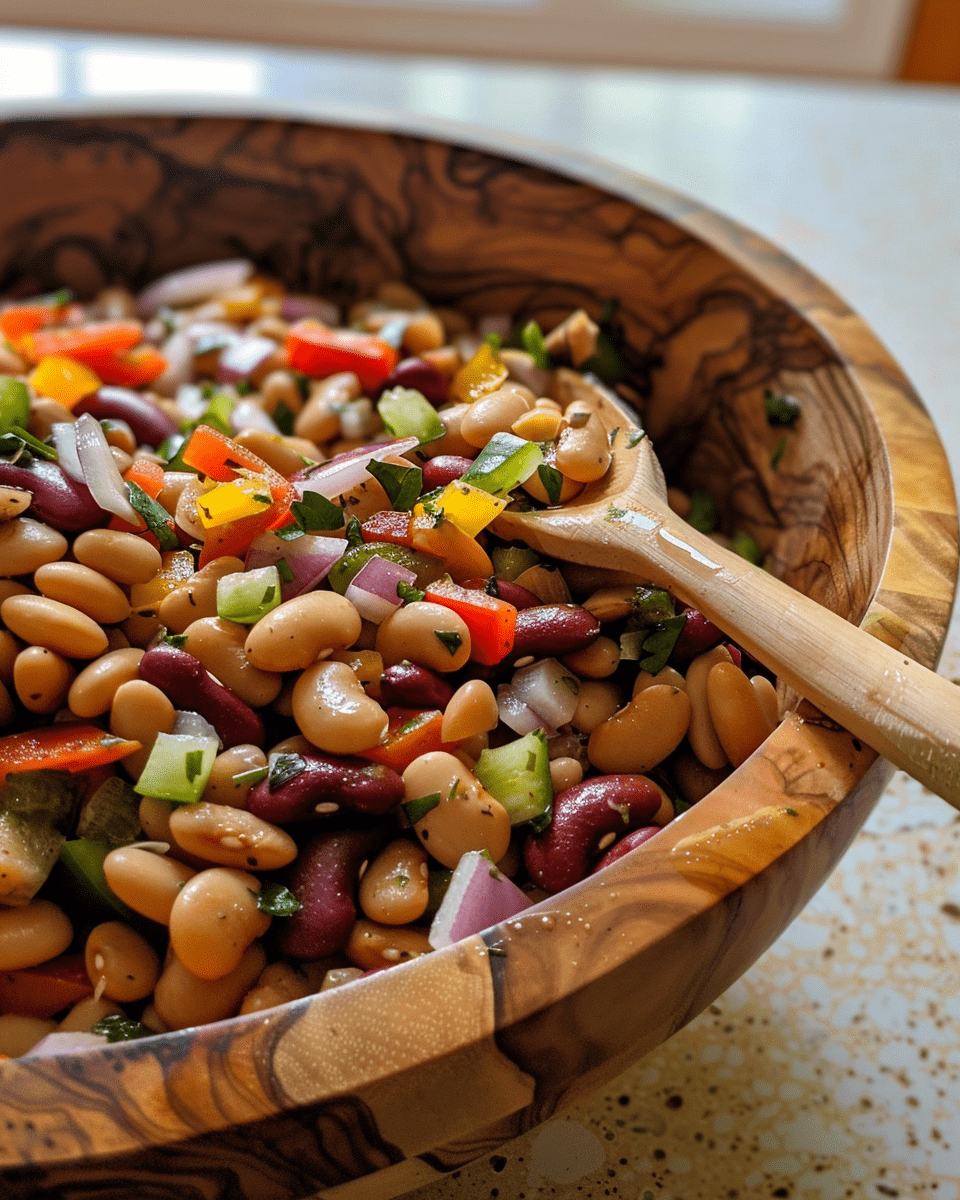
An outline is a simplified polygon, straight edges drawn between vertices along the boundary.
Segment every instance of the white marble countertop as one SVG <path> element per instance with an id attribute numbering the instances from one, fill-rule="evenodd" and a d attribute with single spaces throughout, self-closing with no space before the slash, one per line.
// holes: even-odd
<path id="1" fill-rule="evenodd" d="M 856 843 L 810 906 L 754 968 L 703 1016 L 589 1102 L 418 1194 L 418 1200 L 579 1200 L 615 1196 L 636 1200 L 841 1200 L 846 1197 L 960 1199 L 960 816 L 899 774 Z M 362 103 L 401 112 L 446 116 L 529 135 L 606 158 L 688 192 L 769 236 L 821 275 L 864 316 L 909 373 L 940 429 L 956 474 L 960 465 L 960 201 L 960 91 L 614 71 L 255 51 L 249 47 L 205 47 L 0 30 L 0 97 L 93 96 L 213 90 L 248 101 L 264 94 L 301 103 Z M 941 671 L 960 676 L 960 625 L 956 619 Z"/>

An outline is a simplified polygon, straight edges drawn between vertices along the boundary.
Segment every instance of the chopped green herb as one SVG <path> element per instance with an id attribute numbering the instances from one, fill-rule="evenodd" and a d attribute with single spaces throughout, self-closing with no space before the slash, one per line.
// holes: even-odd
<path id="1" fill-rule="evenodd" d="M 157 539 L 161 550 L 173 550 L 179 548 L 179 540 L 169 525 L 170 517 L 166 510 L 133 481 L 127 483 L 128 496 L 131 506 L 144 520 L 148 529 Z"/>
<path id="2" fill-rule="evenodd" d="M 691 508 L 685 519 L 692 527 L 705 534 L 713 532 L 717 528 L 718 516 L 716 504 L 710 493 L 701 489 L 696 489 L 690 493 Z"/>
<path id="3" fill-rule="evenodd" d="M 291 504 L 291 511 L 299 527 L 306 532 L 335 530 L 344 527 L 344 510 L 316 491 L 305 491 L 302 499 Z"/>
<path id="4" fill-rule="evenodd" d="M 276 565 L 281 581 L 285 583 L 294 582 L 295 576 L 287 561 L 286 558 L 282 558 L 277 561 Z"/>
<path id="5" fill-rule="evenodd" d="M 795 816 L 799 815 L 798 811 L 792 808 L 787 808 L 784 812 L 788 815 Z"/>
<path id="6" fill-rule="evenodd" d="M 620 431 L 620 427 L 618 426 L 610 430 L 608 437 L 609 444 L 612 448 L 614 446 L 616 439 Z"/>
<path id="7" fill-rule="evenodd" d="M 254 494 L 251 498 L 255 501 L 268 505 L 272 503 L 272 497 L 265 494 Z"/>
<path id="8" fill-rule="evenodd" d="M 352 517 L 347 523 L 344 532 L 344 536 L 350 546 L 355 547 L 362 546 L 364 542 L 361 525 L 359 521 L 356 517 Z"/>
<path id="9" fill-rule="evenodd" d="M 191 783 L 198 778 L 203 770 L 204 764 L 204 759 L 203 752 L 199 749 L 186 752 L 184 760 L 184 769 L 187 780 Z"/>
<path id="10" fill-rule="evenodd" d="M 182 633 L 180 634 L 167 634 L 164 638 L 164 643 L 181 650 L 185 645 L 188 639 L 187 634 Z"/>
<path id="11" fill-rule="evenodd" d="M 272 916 L 279 917 L 291 916 L 300 911 L 304 906 L 289 889 L 278 883 L 271 881 L 264 881 L 257 896 L 257 906 L 258 910 Z"/>
<path id="12" fill-rule="evenodd" d="M 787 440 L 786 435 L 782 435 L 778 440 L 770 458 L 770 464 L 771 470 L 776 471 L 787 445 Z"/>
<path id="13" fill-rule="evenodd" d="M 281 434 L 288 437 L 294 433 L 294 414 L 282 399 L 275 408 L 272 414 L 273 420 Z"/>
<path id="14" fill-rule="evenodd" d="M 455 656 L 462 643 L 462 638 L 460 634 L 453 630 L 435 630 L 434 633 L 448 651 L 451 657 Z"/>
<path id="15" fill-rule="evenodd" d="M 645 430 L 637 427 L 630 436 L 627 442 L 627 448 L 631 449 L 638 445 L 646 436 Z"/>
<path id="16" fill-rule="evenodd" d="M 495 332 L 491 332 L 486 335 L 484 340 L 495 352 L 499 352 L 502 346 L 502 339 L 500 335 Z"/>
<path id="17" fill-rule="evenodd" d="M 632 617 L 634 622 L 644 627 L 650 627 L 663 622 L 674 616 L 675 612 L 673 599 L 665 589 L 639 585 L 630 598 L 630 603 L 633 610 Z"/>
<path id="18" fill-rule="evenodd" d="M 627 515 L 627 510 L 611 505 L 608 508 L 607 514 L 604 519 L 607 521 L 613 521 L 621 519 Z"/>
<path id="19" fill-rule="evenodd" d="M 397 585 L 397 594 L 400 599 L 407 603 L 424 601 L 425 596 L 425 592 L 406 581 L 400 580 Z"/>
<path id="20" fill-rule="evenodd" d="M 393 881 L 398 888 L 402 889 L 408 886 L 410 882 L 410 877 L 401 873 L 394 876 Z"/>
<path id="21" fill-rule="evenodd" d="M 768 389 L 764 392 L 764 405 L 767 422 L 769 426 L 793 426 L 801 415 L 801 405 L 794 397 Z"/>
<path id="22" fill-rule="evenodd" d="M 91 1027 L 89 1032 L 105 1037 L 111 1043 L 130 1040 L 134 1040 L 153 1035 L 155 1031 L 138 1021 L 120 1014 L 113 1014 L 102 1018 Z"/>
<path id="23" fill-rule="evenodd" d="M 763 554 L 755 539 L 748 533 L 744 531 L 738 531 L 731 537 L 731 548 L 741 557 L 757 566 L 761 565 L 763 558 Z"/>
<path id="24" fill-rule="evenodd" d="M 403 468 L 400 464 L 380 462 L 373 458 L 367 465 L 367 471 L 376 478 L 384 489 L 394 510 L 407 512 L 411 510 L 422 493 L 423 475 L 421 468 L 411 465 Z"/>
<path id="25" fill-rule="evenodd" d="M 272 793 L 307 769 L 307 765 L 302 756 L 294 753 L 276 755 L 272 760 L 269 767 L 268 784 L 268 791 Z"/>
<path id="26" fill-rule="evenodd" d="M 521 339 L 523 347 L 533 360 L 535 365 L 542 370 L 552 370 L 552 364 L 542 331 L 537 321 L 532 320 L 521 330 Z"/>
<path id="27" fill-rule="evenodd" d="M 647 657 L 641 659 L 639 663 L 640 669 L 656 674 L 665 666 L 686 623 L 686 614 L 681 614 L 665 621 L 645 638 L 641 646 Z"/>
<path id="28" fill-rule="evenodd" d="M 442 802 L 440 793 L 432 793 L 409 801 L 401 805 L 407 819 L 411 825 L 415 825 Z"/>
<path id="29" fill-rule="evenodd" d="M 559 505 L 564 478 L 561 472 L 554 467 L 544 463 L 537 468 L 537 474 L 546 492 L 551 505 Z"/>
<path id="30" fill-rule="evenodd" d="M 19 440 L 29 452 L 38 457 L 53 461 L 58 461 L 58 454 L 54 448 L 41 441 L 31 434 L 22 425 L 15 424 L 10 427 L 8 434 Z"/>
<path id="31" fill-rule="evenodd" d="M 269 768 L 264 766 L 235 774 L 232 778 L 234 785 L 240 787 L 245 785 L 254 786 L 267 777 L 269 773 Z"/>

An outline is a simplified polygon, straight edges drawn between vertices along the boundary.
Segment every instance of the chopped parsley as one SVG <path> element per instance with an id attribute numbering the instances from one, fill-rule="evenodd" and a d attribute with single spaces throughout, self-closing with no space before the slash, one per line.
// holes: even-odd
<path id="1" fill-rule="evenodd" d="M 270 763 L 268 779 L 268 790 L 272 793 L 307 769 L 306 761 L 298 754 L 291 753 L 289 754 L 278 754 Z"/>
<path id="2" fill-rule="evenodd" d="M 783 426 L 792 427 L 801 416 L 801 405 L 794 397 L 768 389 L 764 392 L 764 406 L 767 423 L 771 426 Z"/>
<path id="3" fill-rule="evenodd" d="M 454 630 L 434 630 L 435 634 L 448 651 L 451 657 L 455 656 L 458 650 L 463 645 L 463 640 L 460 634 Z"/>
<path id="4" fill-rule="evenodd" d="M 257 896 L 257 906 L 258 910 L 272 916 L 281 917 L 291 916 L 300 911 L 304 906 L 289 889 L 278 883 L 271 881 L 264 881 Z"/>
<path id="5" fill-rule="evenodd" d="M 170 525 L 170 516 L 160 504 L 133 481 L 127 483 L 128 497 L 131 505 L 144 521 L 148 530 L 157 538 L 161 550 L 174 550 L 179 548 L 179 540 Z"/>
<path id="6" fill-rule="evenodd" d="M 545 370 L 552 370 L 552 364 L 542 331 L 537 321 L 532 320 L 523 327 L 521 334 L 521 341 L 524 349 L 530 356 L 538 368 Z"/>
<path id="7" fill-rule="evenodd" d="M 441 803 L 441 794 L 436 792 L 408 801 L 401 806 L 411 825 L 415 825 L 420 821 L 431 811 Z"/>
<path id="8" fill-rule="evenodd" d="M 545 490 L 550 504 L 555 505 L 559 504 L 564 480 L 562 473 L 556 468 L 547 464 L 541 464 L 537 469 L 537 475 Z"/>

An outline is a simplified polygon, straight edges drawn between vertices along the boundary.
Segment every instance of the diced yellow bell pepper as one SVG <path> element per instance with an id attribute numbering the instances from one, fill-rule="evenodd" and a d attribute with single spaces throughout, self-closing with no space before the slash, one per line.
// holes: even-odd
<path id="1" fill-rule="evenodd" d="M 226 320 L 237 323 L 249 322 L 263 315 L 263 302 L 266 297 L 282 297 L 283 289 L 277 284 L 264 278 L 254 278 L 241 285 L 220 294 L 218 298 L 223 307 Z"/>
<path id="2" fill-rule="evenodd" d="M 84 397 L 97 390 L 102 384 L 101 379 L 86 365 L 74 359 L 64 356 L 49 356 L 42 359 L 28 377 L 29 382 L 39 396 L 55 400 L 70 409 Z"/>
<path id="3" fill-rule="evenodd" d="M 261 513 L 271 506 L 273 502 L 269 487 L 265 481 L 257 478 L 239 478 L 231 482 L 220 484 L 204 494 L 195 501 L 199 519 L 204 528 L 211 528 Z"/>
<path id="4" fill-rule="evenodd" d="M 194 557 L 191 551 L 185 549 L 163 552 L 161 570 L 149 582 L 131 585 L 130 594 L 131 607 L 135 613 L 145 609 L 155 609 L 168 594 L 192 577 L 195 571 Z"/>
<path id="5" fill-rule="evenodd" d="M 506 506 L 508 498 L 498 498 L 483 490 L 458 480 L 454 480 L 448 484 L 442 493 L 431 504 L 444 512 L 444 516 L 470 537 L 474 537 L 500 514 Z M 414 509 L 414 516 L 422 515 L 424 511 L 423 505 L 417 504 Z"/>
<path id="6" fill-rule="evenodd" d="M 508 370 L 497 352 L 489 343 L 485 342 L 469 362 L 458 370 L 451 385 L 451 397 L 457 401 L 471 403 L 500 388 L 508 376 Z"/>
<path id="7" fill-rule="evenodd" d="M 446 569 L 455 583 L 461 584 L 470 579 L 488 577 L 493 574 L 493 566 L 490 558 L 478 541 L 462 532 L 453 521 L 444 519 L 437 525 L 433 514 L 412 517 L 410 528 L 410 535 L 413 548 L 446 560 Z"/>

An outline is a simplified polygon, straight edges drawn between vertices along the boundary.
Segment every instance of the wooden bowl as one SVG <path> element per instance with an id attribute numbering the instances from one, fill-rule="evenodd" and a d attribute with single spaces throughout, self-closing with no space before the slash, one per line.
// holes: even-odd
<path id="1" fill-rule="evenodd" d="M 713 490 L 730 525 L 753 531 L 774 571 L 930 667 L 936 664 L 946 632 L 957 574 L 957 525 L 948 465 L 929 418 L 897 366 L 865 325 L 835 294 L 769 243 L 688 199 L 617 169 L 504 138 L 492 149 L 474 134 L 437 124 L 409 128 L 264 116 L 51 116 L 5 123 L 0 140 L 0 283 L 41 291 L 68 284 L 82 293 L 118 280 L 138 286 L 177 266 L 243 254 L 293 287 L 345 299 L 368 296 L 382 279 L 404 278 L 436 304 L 457 305 L 475 314 L 511 312 L 550 323 L 581 303 L 595 313 L 613 298 L 629 344 L 628 362 L 643 418 L 669 471 Z M 0 1159 L 5 1197 L 116 1196 L 390 1197 L 483 1154 L 608 1080 L 700 1012 L 769 946 L 824 880 L 871 810 L 893 769 L 802 702 L 749 761 L 657 837 L 601 874 L 489 932 L 357 983 L 253 1016 L 73 1056 L 0 1064 Z M 762 399 L 769 386 L 797 395 L 804 414 L 777 463 L 780 431 L 766 424 Z"/>

